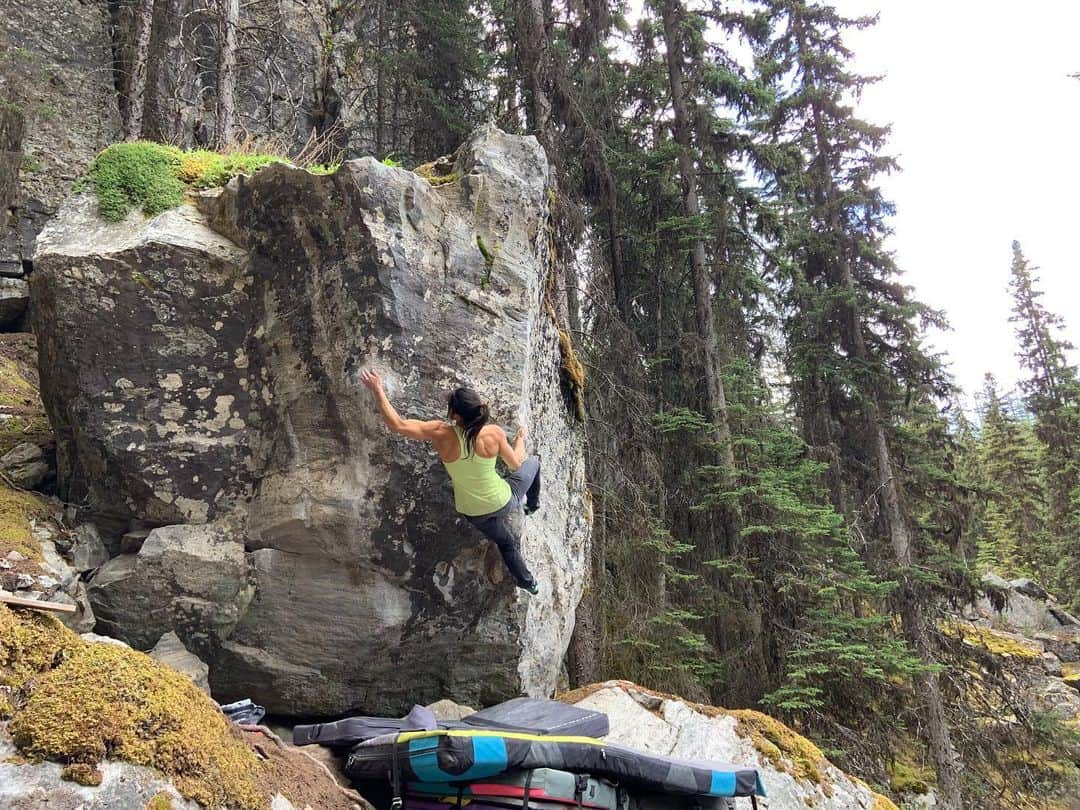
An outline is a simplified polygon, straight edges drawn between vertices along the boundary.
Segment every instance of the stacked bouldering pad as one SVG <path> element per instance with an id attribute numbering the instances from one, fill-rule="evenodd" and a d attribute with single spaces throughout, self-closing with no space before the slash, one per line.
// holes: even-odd
<path id="1" fill-rule="evenodd" d="M 694 762 L 649 754 L 603 741 L 609 727 L 606 715 L 553 701 L 518 698 L 454 722 L 437 721 L 430 711 L 418 706 L 401 719 L 363 717 L 294 728 L 294 743 L 350 748 L 345 771 L 360 787 L 382 779 L 390 785 L 392 807 L 413 810 L 569 810 L 729 810 L 737 798 L 747 797 L 756 808 L 756 797 L 765 794 L 756 768 L 712 762 Z"/>

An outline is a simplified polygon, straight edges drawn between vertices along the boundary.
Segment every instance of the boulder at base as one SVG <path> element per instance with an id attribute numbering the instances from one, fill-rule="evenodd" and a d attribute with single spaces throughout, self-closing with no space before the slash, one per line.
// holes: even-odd
<path id="1" fill-rule="evenodd" d="M 537 141 L 484 127 L 455 155 L 451 180 L 435 187 L 418 175 L 365 157 L 322 177 L 279 163 L 154 219 L 104 223 L 90 195 L 71 198 L 39 238 L 32 284 L 34 326 L 40 345 L 43 398 L 58 435 L 59 494 L 69 502 L 87 503 L 108 548 L 130 548 L 125 539 L 153 528 L 141 549 L 102 565 L 90 587 L 100 626 L 145 650 L 169 630 L 210 666 L 211 687 L 222 701 L 248 696 L 278 714 L 400 713 L 413 704 L 444 697 L 483 706 L 517 694 L 550 694 L 571 632 L 587 566 L 590 511 L 584 487 L 583 436 L 569 384 L 577 361 L 561 354 L 558 328 L 545 301 L 550 265 L 547 161 Z M 381 371 L 394 404 L 404 416 L 441 419 L 449 389 L 464 384 L 482 391 L 499 423 L 528 425 L 530 450 L 543 458 L 543 509 L 524 521 L 523 553 L 542 585 L 539 598 L 516 593 L 494 548 L 455 515 L 447 476 L 428 446 L 388 434 L 358 376 L 367 367 Z M 199 527 L 230 544 L 225 582 L 208 587 L 199 576 L 208 550 Z"/>
<path id="2" fill-rule="evenodd" d="M 605 740 L 647 752 L 689 760 L 711 760 L 758 768 L 767 792 L 769 810 L 802 810 L 809 807 L 821 810 L 896 810 L 892 802 L 837 768 L 808 740 L 767 715 L 749 710 L 727 710 L 687 702 L 674 696 L 663 695 L 625 681 L 610 681 L 567 693 L 561 699 L 608 715 L 611 729 Z"/>

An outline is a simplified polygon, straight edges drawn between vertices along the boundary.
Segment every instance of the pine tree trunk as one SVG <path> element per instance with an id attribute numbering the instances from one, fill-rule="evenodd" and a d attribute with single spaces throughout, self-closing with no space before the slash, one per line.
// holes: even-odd
<path id="1" fill-rule="evenodd" d="M 530 98 L 529 110 L 531 121 L 531 127 L 548 156 L 550 162 L 554 163 L 556 152 L 555 138 L 551 127 L 553 107 L 547 90 L 548 72 L 547 11 L 544 0 L 518 0 L 516 12 L 516 22 L 520 60 L 525 73 L 525 85 Z"/>
<path id="2" fill-rule="evenodd" d="M 881 416 L 874 393 L 867 391 L 866 414 L 872 432 L 881 500 L 896 563 L 900 573 L 901 620 L 905 637 L 924 665 L 934 666 L 935 657 L 930 638 L 930 620 L 925 613 L 920 595 L 913 586 L 909 572 L 914 561 L 912 537 L 907 517 L 904 512 Z M 938 673 L 928 669 L 915 677 L 918 692 L 925 702 L 923 716 L 929 738 L 930 750 L 938 780 L 938 801 L 943 810 L 961 810 L 960 759 L 953 745 L 941 695 Z M 847 336 L 856 359 L 869 366 L 870 358 L 863 335 L 854 282 L 846 258 L 840 261 L 840 282 L 849 294 Z M 840 223 L 834 217 L 833 228 L 839 233 Z"/>
<path id="3" fill-rule="evenodd" d="M 154 0 L 138 0 L 134 13 L 134 41 L 127 92 L 128 97 L 127 116 L 124 127 L 124 140 L 137 140 L 142 136 L 144 112 L 146 104 L 148 65 L 150 54 L 150 44 L 153 27 Z"/>
<path id="4" fill-rule="evenodd" d="M 220 0 L 218 44 L 219 48 L 217 72 L 217 109 L 215 135 L 215 143 L 218 148 L 225 149 L 234 143 L 236 112 L 235 98 L 237 63 L 237 35 L 239 20 L 239 0 Z"/>
<path id="5" fill-rule="evenodd" d="M 695 318 L 698 331 L 704 345 L 706 394 L 715 441 L 720 448 L 721 461 L 728 477 L 734 474 L 735 466 L 720 357 L 719 343 L 713 317 L 711 284 L 704 243 L 700 235 L 692 240 L 690 252 L 695 300 Z M 677 26 L 681 13 L 681 6 L 672 0 L 665 0 L 661 9 L 666 47 L 671 99 L 674 112 L 674 139 L 680 147 L 678 161 L 682 185 L 684 215 L 689 218 L 698 218 L 701 213 L 698 197 L 696 165 L 692 151 L 690 123 L 682 70 L 682 52 Z"/>

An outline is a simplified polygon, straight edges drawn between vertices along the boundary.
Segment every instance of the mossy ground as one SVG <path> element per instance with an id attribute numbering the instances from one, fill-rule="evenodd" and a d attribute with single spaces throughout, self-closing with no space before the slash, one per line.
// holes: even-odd
<path id="1" fill-rule="evenodd" d="M 37 371 L 37 351 L 34 337 L 28 334 L 12 333 L 0 335 L 0 455 L 4 454 L 20 443 L 29 442 L 44 446 L 51 444 L 53 434 L 40 399 Z"/>
<path id="2" fill-rule="evenodd" d="M 203 150 L 184 150 L 171 146 L 145 141 L 112 144 L 98 155 L 88 170 L 86 181 L 98 196 L 100 213 L 106 220 L 121 221 L 135 208 L 150 217 L 183 204 L 187 189 L 204 189 L 223 185 L 238 174 L 249 175 L 272 163 L 292 163 L 284 155 L 246 151 L 219 153 Z M 336 171 L 336 165 L 314 165 L 306 167 L 311 173 L 326 174 Z"/>
<path id="3" fill-rule="evenodd" d="M 46 759 L 84 768 L 71 769 L 72 777 L 91 774 L 99 760 L 111 758 L 156 768 L 168 776 L 184 796 L 206 806 L 254 810 L 268 807 L 269 798 L 257 785 L 259 760 L 213 703 L 189 679 L 138 652 L 115 645 L 86 643 L 50 615 L 29 611 L 14 611 L 0 604 L 0 694 L 8 701 L 9 731 L 21 752 L 32 759 Z"/>
<path id="4" fill-rule="evenodd" d="M 0 481 L 0 558 L 5 557 L 11 551 L 15 551 L 31 561 L 42 561 L 41 546 L 32 533 L 31 519 L 46 519 L 48 512 L 46 504 L 36 495 L 26 492 L 15 490 Z"/>

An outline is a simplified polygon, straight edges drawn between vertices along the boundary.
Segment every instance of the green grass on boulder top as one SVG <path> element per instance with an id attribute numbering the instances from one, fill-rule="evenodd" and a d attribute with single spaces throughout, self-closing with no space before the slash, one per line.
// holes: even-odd
<path id="1" fill-rule="evenodd" d="M 181 205 L 186 189 L 203 189 L 221 186 L 238 174 L 251 174 L 272 163 L 292 163 L 282 155 L 248 152 L 218 153 L 205 150 L 186 150 L 146 141 L 116 143 L 102 151 L 89 168 L 86 179 L 97 195 L 101 214 L 106 220 L 117 221 L 124 219 L 132 209 L 138 209 L 149 217 Z M 330 174 L 338 168 L 334 165 L 311 165 L 306 169 L 315 174 Z"/>

